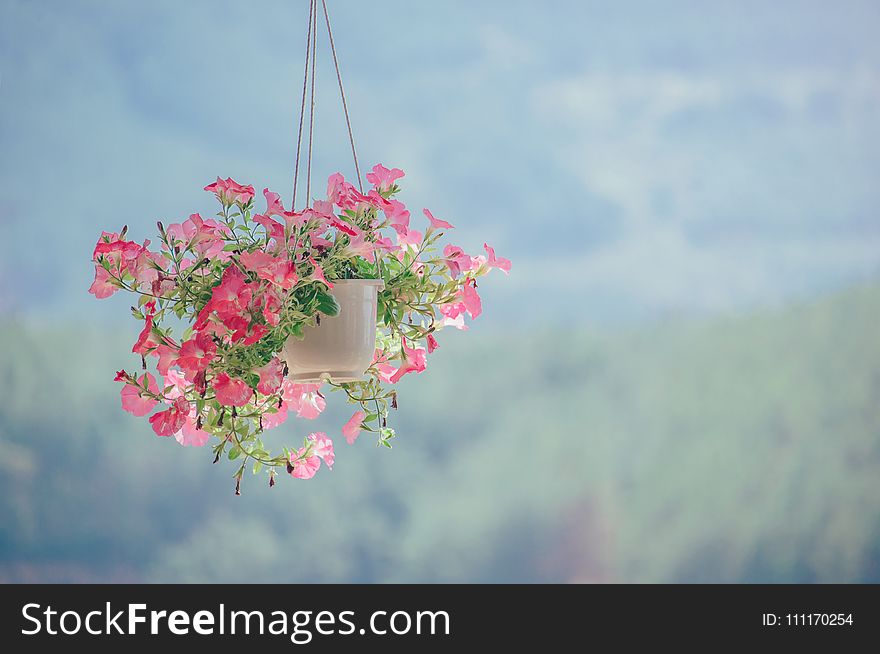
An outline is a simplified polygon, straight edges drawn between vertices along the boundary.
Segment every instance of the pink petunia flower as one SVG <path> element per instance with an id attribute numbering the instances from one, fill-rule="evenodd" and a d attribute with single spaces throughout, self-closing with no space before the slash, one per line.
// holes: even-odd
<path id="1" fill-rule="evenodd" d="M 402 338 L 402 348 L 406 358 L 402 363 L 400 367 L 390 379 L 390 383 L 396 383 L 405 375 L 411 372 L 420 373 L 426 369 L 426 351 L 422 348 L 409 348 L 406 338 Z"/>
<path id="2" fill-rule="evenodd" d="M 267 188 L 264 188 L 263 193 L 267 203 L 266 216 L 270 216 L 278 215 L 283 216 L 288 213 L 284 208 L 279 194 L 271 191 Z"/>
<path id="3" fill-rule="evenodd" d="M 476 290 L 476 280 L 470 277 L 465 284 L 460 294 L 461 301 L 472 318 L 476 318 L 481 314 L 482 310 L 481 299 Z"/>
<path id="4" fill-rule="evenodd" d="M 266 395 L 272 395 L 280 389 L 283 381 L 284 363 L 276 356 L 263 366 L 254 369 L 254 372 L 259 375 L 259 382 L 257 388 L 258 391 Z"/>
<path id="5" fill-rule="evenodd" d="M 143 394 L 140 388 L 132 383 L 126 383 L 121 392 L 121 398 L 122 408 L 133 415 L 140 417 L 147 415 L 158 404 L 158 400 Z M 152 374 L 148 373 L 144 373 L 140 379 L 141 386 L 147 381 L 147 389 L 154 394 L 159 394 L 159 389 L 156 380 Z"/>
<path id="6" fill-rule="evenodd" d="M 229 178 L 225 180 L 218 177 L 217 181 L 204 187 L 205 191 L 213 192 L 224 205 L 228 206 L 235 203 L 243 205 L 250 201 L 254 196 L 254 190 L 253 186 L 247 185 L 242 185 Z"/>
<path id="7" fill-rule="evenodd" d="M 292 288 L 298 281 L 295 265 L 285 257 L 277 257 L 260 250 L 252 252 L 246 252 L 240 255 L 239 260 L 246 268 L 257 273 L 258 277 L 275 284 L 285 290 Z"/>
<path id="8" fill-rule="evenodd" d="M 144 356 L 151 350 L 160 344 L 156 339 L 152 331 L 153 327 L 153 313 L 148 313 L 145 317 L 145 324 L 137 340 L 132 349 L 132 352 Z"/>
<path id="9" fill-rule="evenodd" d="M 400 231 L 401 229 L 405 231 L 409 227 L 410 217 L 410 213 L 402 202 L 395 200 L 389 200 L 383 210 L 389 223 L 395 230 Z"/>
<path id="10" fill-rule="evenodd" d="M 211 384 L 215 392 L 217 401 L 222 405 L 240 407 L 245 406 L 250 400 L 253 394 L 252 389 L 242 379 L 233 379 L 225 372 L 220 372 Z"/>
<path id="11" fill-rule="evenodd" d="M 428 218 L 431 228 L 436 229 L 452 229 L 455 227 L 453 225 L 447 222 L 442 220 L 436 219 L 433 215 L 426 207 L 423 211 L 424 215 Z"/>
<path id="12" fill-rule="evenodd" d="M 294 453 L 291 453 L 289 462 L 290 466 L 289 470 L 291 475 L 296 478 L 303 479 L 308 479 L 312 478 L 320 467 L 321 459 L 313 454 L 307 457 L 302 458 L 306 452 L 306 448 L 301 448 Z"/>
<path id="13" fill-rule="evenodd" d="M 395 184 L 396 180 L 405 176 L 404 172 L 398 168 L 388 169 L 381 164 L 377 164 L 372 169 L 372 171 L 366 174 L 367 181 L 375 187 L 380 192 L 384 193 L 389 191 Z"/>
<path id="14" fill-rule="evenodd" d="M 189 446 L 200 447 L 206 445 L 210 438 L 210 433 L 205 430 L 198 428 L 195 409 L 194 406 L 190 413 L 186 418 L 182 427 L 175 435 L 175 439 L 183 446 Z"/>
<path id="15" fill-rule="evenodd" d="M 315 419 L 326 409 L 326 401 L 320 390 L 320 384 L 297 384 L 285 379 L 282 385 L 283 403 L 296 412 L 298 417 L 309 419 Z"/>
<path id="16" fill-rule="evenodd" d="M 349 445 L 354 444 L 362 429 L 362 423 L 367 414 L 362 410 L 357 410 L 352 416 L 346 424 L 342 428 L 342 433 Z"/>
<path id="17" fill-rule="evenodd" d="M 193 374 L 206 370 L 217 353 L 217 346 L 209 335 L 203 332 L 198 332 L 194 337 L 189 340 L 182 343 L 179 352 L 176 363 L 183 371 Z"/>
<path id="18" fill-rule="evenodd" d="M 103 268 L 104 267 L 96 263 L 95 268 L 95 278 L 88 290 L 89 293 L 94 295 L 97 299 L 103 299 L 111 296 L 120 289 L 112 279 L 108 271 Z"/>
<path id="19" fill-rule="evenodd" d="M 178 351 L 177 348 L 165 344 L 161 344 L 152 351 L 152 355 L 158 358 L 156 365 L 157 371 L 163 376 L 169 374 L 169 368 L 176 363 Z"/>
<path id="20" fill-rule="evenodd" d="M 323 432 L 316 432 L 308 435 L 308 439 L 312 444 L 312 454 L 318 457 L 327 465 L 328 469 L 332 469 L 335 459 L 333 444 L 332 440 Z"/>
<path id="21" fill-rule="evenodd" d="M 487 253 L 487 265 L 489 269 L 493 268 L 497 268 L 508 274 L 509 274 L 511 267 L 511 261 L 505 258 L 496 258 L 494 249 L 487 244 L 484 243 L 484 248 Z"/>
<path id="22" fill-rule="evenodd" d="M 466 254 L 460 247 L 448 244 L 444 247 L 443 254 L 445 263 L 449 269 L 452 277 L 457 278 L 463 272 L 471 271 L 474 267 L 473 258 Z"/>
<path id="23" fill-rule="evenodd" d="M 277 427 L 285 422 L 289 416 L 288 406 L 282 401 L 281 406 L 273 413 L 263 413 L 261 423 L 264 430 L 268 429 L 272 429 Z"/>
<path id="24" fill-rule="evenodd" d="M 171 408 L 153 415 L 149 420 L 155 433 L 160 436 L 171 436 L 178 432 L 183 426 L 190 411 L 189 402 L 182 396 L 174 400 Z"/>
<path id="25" fill-rule="evenodd" d="M 429 354 L 431 353 L 439 347 L 439 344 L 433 334 L 428 334 L 426 339 L 427 341 L 427 350 Z"/>

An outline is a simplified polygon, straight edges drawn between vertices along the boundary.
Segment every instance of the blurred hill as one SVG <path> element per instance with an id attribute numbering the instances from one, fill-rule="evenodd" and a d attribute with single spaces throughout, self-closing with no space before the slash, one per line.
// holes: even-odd
<path id="1" fill-rule="evenodd" d="M 365 434 L 352 448 L 337 437 L 337 465 L 308 483 L 284 478 L 270 491 L 264 477 L 245 478 L 243 497 L 233 497 L 232 465 L 211 466 L 211 453 L 154 437 L 145 422 L 121 412 L 113 372 L 136 363 L 126 355 L 137 330 L 100 332 L 62 324 L 38 328 L 25 323 L 3 324 L 0 368 L 0 474 L 0 581 L 475 581 L 880 582 L 880 285 L 852 289 L 809 304 L 710 321 L 660 324 L 623 333 L 585 333 L 578 329 L 539 333 L 444 333 L 429 374 L 403 380 L 394 452 L 376 449 Z M 325 429 L 334 437 L 351 410 L 333 393 L 328 412 L 315 423 L 294 420 L 267 437 L 274 445 L 297 441 L 310 430 Z"/>

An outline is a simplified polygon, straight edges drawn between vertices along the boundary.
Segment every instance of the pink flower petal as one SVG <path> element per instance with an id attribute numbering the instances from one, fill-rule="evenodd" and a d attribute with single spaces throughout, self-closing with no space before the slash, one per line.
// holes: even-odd
<path id="1" fill-rule="evenodd" d="M 447 222 L 442 220 L 436 219 L 430 211 L 426 208 L 422 210 L 424 214 L 428 219 L 432 228 L 437 229 L 452 229 L 455 227 L 453 225 Z"/>
<path id="2" fill-rule="evenodd" d="M 361 426 L 366 414 L 363 410 L 359 410 L 354 413 L 350 419 L 342 428 L 342 433 L 349 445 L 354 444 L 361 431 Z"/>
<path id="3" fill-rule="evenodd" d="M 233 379 L 226 372 L 221 372 L 213 381 L 212 386 L 215 391 L 217 401 L 223 405 L 241 407 L 248 404 L 253 394 L 252 389 L 242 379 Z"/>
<path id="4" fill-rule="evenodd" d="M 126 383 L 120 392 L 121 398 L 122 408 L 133 415 L 140 417 L 147 415 L 158 404 L 158 400 L 142 395 L 140 390 L 134 384 Z M 155 394 L 159 394 L 159 390 L 156 380 L 152 374 L 148 373 L 144 373 L 140 380 L 141 385 L 147 379 L 147 387 L 149 391 Z"/>

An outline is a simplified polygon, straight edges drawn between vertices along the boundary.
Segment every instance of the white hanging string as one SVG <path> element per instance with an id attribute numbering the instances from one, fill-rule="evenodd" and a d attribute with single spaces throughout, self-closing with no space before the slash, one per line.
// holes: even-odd
<path id="1" fill-rule="evenodd" d="M 317 0 L 309 0 L 309 21 L 307 31 L 307 42 L 297 141 L 291 210 L 296 210 L 297 191 L 302 143 L 302 135 L 307 93 L 309 97 L 309 139 L 306 166 L 306 193 L 305 208 L 311 204 L 310 190 L 311 178 L 311 168 L 314 134 L 315 82 L 316 59 L 317 17 Z M 344 87 L 341 74 L 326 0 L 321 0 L 329 42 L 337 78 L 355 169 L 358 189 L 363 192 L 361 177 Z"/>

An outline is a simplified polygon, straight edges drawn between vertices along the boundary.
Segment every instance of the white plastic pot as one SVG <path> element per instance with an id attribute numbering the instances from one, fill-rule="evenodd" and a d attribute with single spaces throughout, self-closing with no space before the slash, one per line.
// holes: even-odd
<path id="1" fill-rule="evenodd" d="M 288 365 L 290 379 L 298 383 L 317 383 L 328 378 L 338 383 L 362 380 L 365 371 L 371 364 L 374 356 L 376 336 L 377 298 L 378 291 L 383 287 L 383 281 L 374 279 L 334 280 L 334 287 L 330 292 L 335 298 L 340 308 L 339 313 L 332 317 L 320 315 L 320 325 L 305 328 L 303 340 L 290 336 L 283 347 L 281 355 Z"/>

